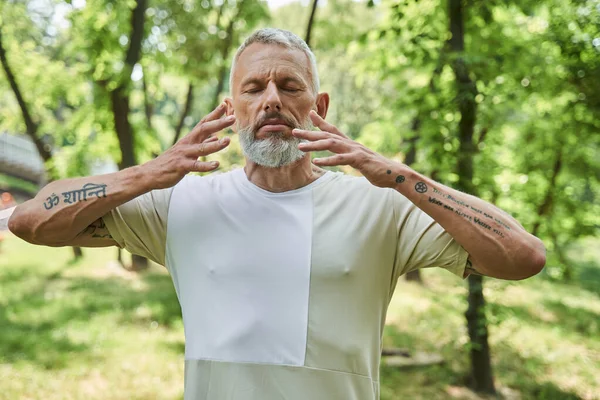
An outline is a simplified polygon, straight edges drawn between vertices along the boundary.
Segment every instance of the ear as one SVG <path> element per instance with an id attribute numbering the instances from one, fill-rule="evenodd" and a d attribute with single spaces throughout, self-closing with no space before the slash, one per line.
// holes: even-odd
<path id="1" fill-rule="evenodd" d="M 228 97 L 227 97 L 223 100 L 226 104 L 226 115 L 229 116 L 231 115 L 235 115 L 234 109 L 233 102 L 232 98 Z M 235 123 L 229 128 L 231 129 L 235 132 L 237 133 L 237 124 Z"/>
<path id="2" fill-rule="evenodd" d="M 329 106 L 330 99 L 328 93 L 322 92 L 324 93 L 320 93 L 317 95 L 316 106 L 316 111 L 319 116 L 324 119 L 326 118 L 327 113 Z"/>

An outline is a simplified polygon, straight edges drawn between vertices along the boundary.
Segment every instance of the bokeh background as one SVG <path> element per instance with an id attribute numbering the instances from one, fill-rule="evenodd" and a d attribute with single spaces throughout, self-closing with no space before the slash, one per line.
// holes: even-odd
<path id="1" fill-rule="evenodd" d="M 205 0 L 0 0 L 0 191 L 4 208 L 26 201 L 52 180 L 112 172 L 148 161 L 166 150 L 227 95 L 231 58 L 244 37 L 257 28 L 268 26 L 288 29 L 305 38 L 317 56 L 322 88 L 333 98 L 328 120 L 354 139 L 441 182 L 498 204 L 546 242 L 548 262 L 542 273 L 521 283 L 471 277 L 465 282 L 433 267 L 401 279 L 389 309 L 382 364 L 381 399 L 600 399 L 600 0 L 477 1 L 473 0 L 313 0 L 309 1 Z M 182 399 L 184 336 L 179 307 L 170 278 L 162 267 L 113 248 L 95 249 L 35 247 L 4 231 L 0 235 L 0 399 Z M 244 165 L 236 139 L 226 151 L 210 157 L 221 161 L 222 171 Z"/>

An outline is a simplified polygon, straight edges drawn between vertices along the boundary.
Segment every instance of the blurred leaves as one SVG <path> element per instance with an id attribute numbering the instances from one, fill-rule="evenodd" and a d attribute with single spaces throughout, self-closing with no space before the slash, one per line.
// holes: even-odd
<path id="1" fill-rule="evenodd" d="M 414 168 L 450 185 L 457 181 L 455 169 L 458 148 L 457 125 L 460 121 L 452 63 L 458 55 L 466 62 L 477 87 L 478 112 L 474 138 L 476 147 L 474 183 L 480 195 L 509 211 L 530 230 L 535 228 L 550 250 L 567 246 L 579 237 L 599 234 L 600 216 L 600 0 L 556 0 L 468 1 L 464 53 L 452 56 L 448 50 L 447 3 L 440 0 L 384 0 L 377 2 L 339 0 L 324 2 L 318 9 L 311 43 L 318 59 L 322 89 L 333 98 L 328 119 L 352 137 L 392 158 L 402 160 L 413 144 L 417 147 Z M 208 111 L 214 100 L 228 91 L 228 77 L 220 78 L 222 70 L 227 72 L 235 49 L 246 35 L 260 25 L 286 28 L 303 37 L 310 9 L 299 1 L 271 10 L 263 0 L 206 0 L 148 1 L 140 61 L 131 69 L 125 63 L 131 27 L 131 11 L 136 1 L 22 0 L 2 2 L 0 23 L 9 60 L 43 137 L 54 145 L 55 162 L 64 177 L 89 173 L 89 165 L 100 159 L 119 159 L 119 147 L 107 92 L 124 83 L 130 94 L 130 119 L 136 138 L 136 152 L 141 163 L 168 148 L 184 107 L 188 84 L 194 84 L 193 108 L 184 123 L 183 134 Z M 16 133 L 25 131 L 20 113 L 7 81 L 0 78 L 0 129 Z M 235 147 L 221 158 L 227 163 L 238 164 L 242 159 Z M 559 156 L 562 163 L 553 181 L 553 169 Z"/>

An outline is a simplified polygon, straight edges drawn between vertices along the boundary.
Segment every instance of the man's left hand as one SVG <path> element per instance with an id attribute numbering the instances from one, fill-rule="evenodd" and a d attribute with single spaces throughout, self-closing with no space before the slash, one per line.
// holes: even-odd
<path id="1" fill-rule="evenodd" d="M 338 128 L 322 119 L 315 111 L 311 111 L 309 115 L 314 125 L 322 131 L 310 131 L 295 129 L 291 132 L 294 136 L 309 141 L 299 144 L 299 149 L 305 152 L 327 150 L 336 154 L 325 158 L 314 158 L 313 163 L 318 166 L 330 166 L 349 165 L 361 172 L 373 185 L 381 187 L 394 187 L 398 180 L 404 181 L 403 175 L 391 176 L 391 166 L 395 163 L 343 134 Z"/>

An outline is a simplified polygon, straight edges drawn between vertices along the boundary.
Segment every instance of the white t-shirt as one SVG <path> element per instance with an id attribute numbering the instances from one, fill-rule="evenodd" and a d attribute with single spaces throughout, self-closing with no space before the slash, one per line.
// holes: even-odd
<path id="1" fill-rule="evenodd" d="M 114 239 L 123 247 L 166 266 L 171 274 L 182 310 L 186 341 L 185 358 L 185 400 L 374 400 L 379 398 L 379 365 L 386 311 L 399 276 L 411 270 L 430 267 L 445 268 L 462 278 L 468 255 L 441 226 L 395 190 L 374 187 L 365 179 L 329 172 L 305 187 L 282 193 L 271 193 L 251 184 L 242 168 L 232 172 L 204 177 L 188 176 L 172 188 L 149 192 L 111 211 L 103 218 Z"/>

